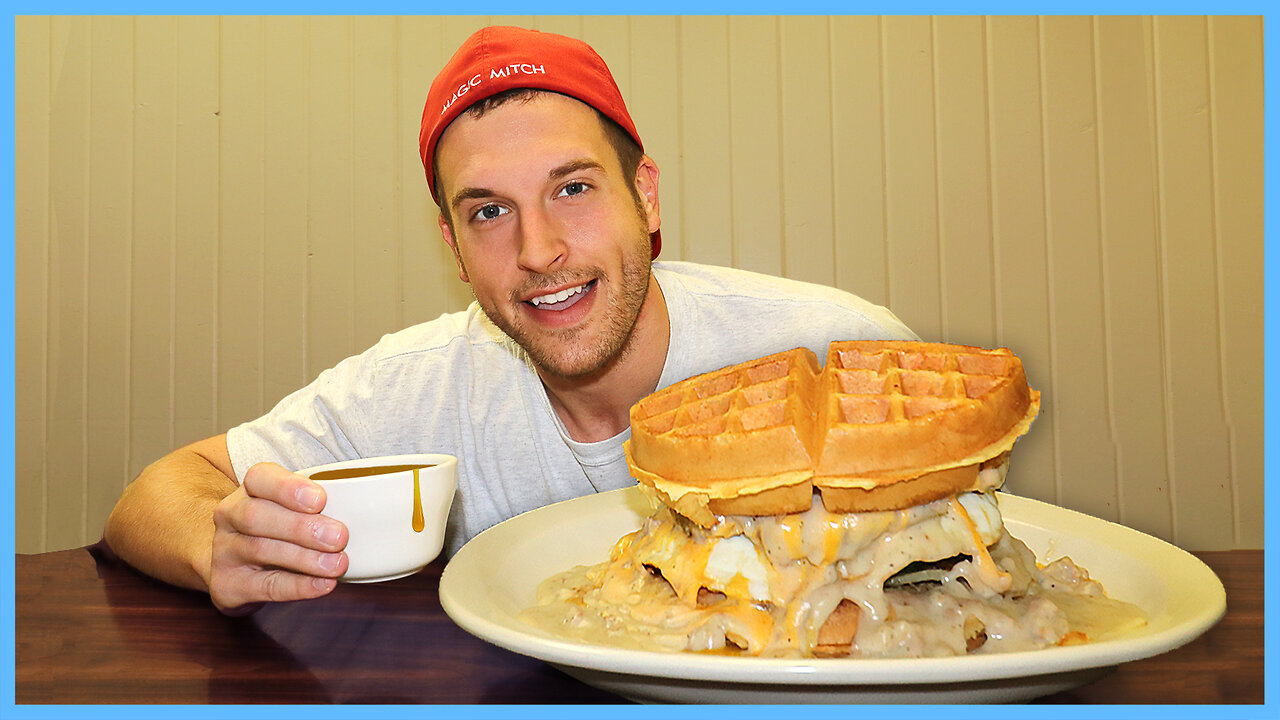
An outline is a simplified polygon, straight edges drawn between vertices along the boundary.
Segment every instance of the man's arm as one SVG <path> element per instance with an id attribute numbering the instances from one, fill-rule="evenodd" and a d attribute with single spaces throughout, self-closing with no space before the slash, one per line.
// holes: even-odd
<path id="1" fill-rule="evenodd" d="M 248 613 L 265 602 L 312 598 L 329 592 L 346 568 L 346 529 L 340 523 L 319 514 L 325 501 L 321 486 L 269 462 L 250 467 L 243 485 L 236 485 L 224 434 L 179 449 L 149 465 L 125 490 L 106 523 L 105 537 L 114 552 L 136 569 L 175 585 L 206 591 L 219 609 L 230 614 Z"/>

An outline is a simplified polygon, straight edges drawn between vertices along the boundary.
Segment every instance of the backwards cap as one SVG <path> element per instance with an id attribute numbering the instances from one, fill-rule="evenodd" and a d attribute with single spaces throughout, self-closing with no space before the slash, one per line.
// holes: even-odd
<path id="1" fill-rule="evenodd" d="M 627 132 L 643 150 L 643 146 L 617 85 L 604 60 L 585 42 L 560 35 L 512 27 L 486 27 L 473 34 L 462 44 L 432 83 L 425 104 L 420 134 L 420 152 L 432 198 L 440 203 L 432 166 L 437 143 L 447 126 L 473 104 L 498 93 L 514 88 L 533 88 L 561 93 L 585 103 L 611 119 Z M 659 231 L 651 233 L 652 256 L 657 258 L 661 243 Z"/>

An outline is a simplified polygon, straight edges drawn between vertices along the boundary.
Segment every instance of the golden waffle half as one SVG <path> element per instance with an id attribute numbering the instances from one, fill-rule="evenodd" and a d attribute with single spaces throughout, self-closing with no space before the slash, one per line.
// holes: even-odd
<path id="1" fill-rule="evenodd" d="M 816 486 L 830 512 L 901 509 L 976 488 L 981 467 L 1002 462 L 1016 439 L 1027 431 L 1039 408 L 1039 394 L 1028 387 L 1020 360 L 1007 349 L 989 350 L 971 346 L 901 341 L 848 341 L 831 343 L 824 369 L 810 350 L 798 348 L 690 378 L 644 398 L 631 409 L 632 436 L 625 449 L 635 479 L 654 488 L 666 503 L 697 522 L 710 525 L 715 514 L 782 514 L 807 510 Z"/>

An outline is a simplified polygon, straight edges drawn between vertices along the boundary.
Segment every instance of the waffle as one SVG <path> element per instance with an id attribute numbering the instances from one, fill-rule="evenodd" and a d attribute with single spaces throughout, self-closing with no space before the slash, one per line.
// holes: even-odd
<path id="1" fill-rule="evenodd" d="M 824 368 L 809 349 L 797 348 L 684 380 L 644 398 L 631 408 L 632 435 L 625 449 L 635 479 L 657 491 L 662 500 L 698 523 L 711 524 L 714 515 L 775 515 L 807 510 L 815 488 L 831 513 L 902 509 L 978 487 L 980 470 L 1004 462 L 1015 440 L 1027 431 L 1039 408 L 1039 394 L 1028 387 L 1020 360 L 1007 349 L 989 350 L 969 346 L 903 341 L 847 341 L 831 343 Z"/>
<path id="2" fill-rule="evenodd" d="M 812 350 L 797 348 L 689 378 L 643 398 L 630 409 L 632 436 L 623 446 L 634 478 L 656 490 L 664 502 L 703 525 L 710 525 L 714 514 L 766 515 L 802 511 L 812 502 L 812 480 L 818 430 L 817 385 L 821 369 Z"/>

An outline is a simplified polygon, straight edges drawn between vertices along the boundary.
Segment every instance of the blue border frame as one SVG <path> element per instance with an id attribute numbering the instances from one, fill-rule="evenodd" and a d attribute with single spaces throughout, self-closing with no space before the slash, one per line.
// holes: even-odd
<path id="1" fill-rule="evenodd" d="M 0 298 L 1 343 L 0 370 L 5 381 L 0 388 L 0 453 L 6 461 L 0 483 L 9 502 L 0 504 L 0 621 L 0 714 L 7 718 L 81 717 L 88 715 L 131 718 L 172 717 L 177 709 L 169 706 L 15 706 L 14 547 L 15 325 L 14 288 L 14 144 L 5 144 L 0 156 L 9 171 L 0 180 L 5 188 L 2 219 L 4 252 L 0 254 L 0 278 L 10 290 Z M 603 712 L 615 717 L 650 716 L 659 712 L 668 717 L 704 717 L 722 712 L 715 708 L 618 706 L 605 709 L 589 706 L 370 706 L 352 708 L 305 706 L 182 706 L 180 713 L 189 717 L 219 717 L 233 712 L 240 718 L 326 717 L 419 717 L 424 711 L 459 717 L 501 717 L 598 718 Z M 943 13 L 948 14 L 1171 14 L 1262 15 L 1265 24 L 1276 15 L 1276 4 L 1263 2 L 1191 3 L 1035 3 L 996 2 L 974 3 L 905 2 L 891 6 L 829 2 L 794 3 L 787 8 L 791 14 L 834 14 L 885 11 L 895 14 Z M 14 76 L 15 16 L 29 14 L 298 14 L 292 3 L 196 3 L 134 2 L 109 10 L 78 3 L 40 3 L 28 1 L 9 4 L 8 22 L 2 33 L 5 51 L 0 58 L 0 92 L 5 106 L 0 121 L 10 137 L 14 137 Z M 1259 706 L 1103 706 L 1084 709 L 1091 717 L 1157 716 L 1163 719 L 1194 717 L 1255 718 L 1277 717 L 1277 664 L 1267 662 L 1264 675 L 1267 703 Z M 948 706 L 947 718 L 1042 717 L 1077 717 L 1083 709 L 1066 706 L 1021 706 L 993 707 Z M 765 4 L 657 2 L 644 7 L 644 14 L 775 14 Z M 459 7 L 440 3 L 372 2 L 349 8 L 340 4 L 308 5 L 305 11 L 340 14 L 354 10 L 361 14 L 420 13 L 436 9 L 454 15 Z M 1280 65 L 1276 64 L 1272 37 L 1264 33 L 1265 136 L 1274 138 L 1277 106 L 1273 101 Z M 1276 277 L 1271 252 L 1265 254 L 1265 375 L 1271 378 L 1276 348 L 1271 320 L 1277 307 L 1271 288 Z M 1265 143 L 1265 211 L 1277 209 L 1278 191 L 1274 183 L 1277 155 L 1272 143 Z M 1265 466 L 1266 516 L 1275 518 L 1278 508 L 1275 473 L 1268 456 Z M 1276 561 L 1267 553 L 1265 614 L 1274 616 Z M 528 2 L 486 2 L 483 14 L 527 14 Z M 776 719 L 786 708 L 734 707 L 734 716 Z M 799 709 L 807 717 L 848 717 L 849 708 L 824 706 Z M 1265 655 L 1270 658 L 1277 643 L 1275 630 L 1268 624 L 1265 628 Z M 1268 419 L 1278 393 L 1273 384 L 1265 383 L 1265 406 Z M 1265 430 L 1265 449 L 1275 447 L 1279 430 L 1269 421 Z M 936 715 L 933 708 L 892 709 L 894 715 Z M 1267 523 L 1265 544 L 1276 547 L 1277 522 Z M 1265 250 L 1272 250 L 1270 227 L 1266 225 Z"/>

